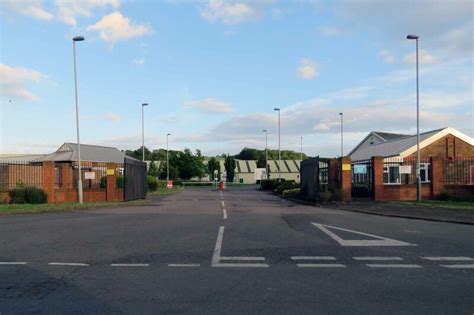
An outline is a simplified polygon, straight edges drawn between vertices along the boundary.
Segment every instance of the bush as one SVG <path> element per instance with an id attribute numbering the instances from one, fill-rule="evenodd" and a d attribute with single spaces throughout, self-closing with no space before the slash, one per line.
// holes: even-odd
<path id="1" fill-rule="evenodd" d="M 300 194 L 300 188 L 293 188 L 291 189 L 283 190 L 282 193 L 283 196 L 288 197 L 296 196 Z"/>
<path id="2" fill-rule="evenodd" d="M 331 192 L 329 191 L 321 191 L 319 194 L 319 200 L 323 202 L 327 202 L 331 200 L 332 196 Z"/>
<path id="3" fill-rule="evenodd" d="M 343 198 L 341 190 L 337 189 L 333 189 L 331 192 L 331 196 L 330 200 L 333 201 L 342 201 Z"/>
<path id="4" fill-rule="evenodd" d="M 101 176 L 100 182 L 99 184 L 100 188 L 105 189 L 107 188 L 107 178 L 108 177 L 104 176 L 102 178 Z"/>
<path id="5" fill-rule="evenodd" d="M 273 179 L 264 179 L 262 180 L 261 181 L 261 189 L 264 190 L 271 190 L 273 186 L 273 182 L 277 180 Z"/>
<path id="6" fill-rule="evenodd" d="M 13 189 L 10 193 L 11 203 L 19 204 L 23 204 L 27 203 L 32 204 L 36 204 L 47 203 L 47 194 L 41 189 L 33 187 L 28 187 L 24 188 L 19 188 Z"/>
<path id="7" fill-rule="evenodd" d="M 157 190 L 158 188 L 158 182 L 156 178 L 152 176 L 147 176 L 147 180 L 148 190 L 152 192 Z"/>
<path id="8" fill-rule="evenodd" d="M 282 193 L 283 195 L 283 191 L 288 190 L 295 189 L 299 189 L 299 184 L 297 184 L 293 181 L 285 181 L 281 183 L 274 189 L 274 192 L 281 195 Z"/>
<path id="9" fill-rule="evenodd" d="M 116 188 L 124 188 L 125 182 L 125 178 L 122 176 L 117 176 L 116 179 Z M 99 186 L 100 188 L 105 189 L 107 188 L 107 176 L 103 176 L 100 181 Z"/>

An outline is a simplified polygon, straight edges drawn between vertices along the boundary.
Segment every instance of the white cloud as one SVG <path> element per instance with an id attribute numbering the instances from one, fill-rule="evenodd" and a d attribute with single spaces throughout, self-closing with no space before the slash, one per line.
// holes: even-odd
<path id="1" fill-rule="evenodd" d="M 116 122 L 120 121 L 121 119 L 119 115 L 115 113 L 111 112 L 109 112 L 105 114 L 105 119 L 109 121 Z"/>
<path id="2" fill-rule="evenodd" d="M 210 22 L 221 22 L 225 24 L 237 24 L 248 20 L 255 17 L 257 13 L 256 9 L 248 3 L 242 2 L 229 2 L 221 0 L 209 0 L 206 6 L 201 12 L 201 17 L 205 19 Z"/>
<path id="3" fill-rule="evenodd" d="M 44 9 L 41 1 L 35 0 L 25 0 L 21 1 L 15 0 L 2 0 L 1 7 L 2 7 L 2 11 L 6 9 L 6 10 L 36 19 L 43 20 L 52 20 L 54 17 L 54 15 Z"/>
<path id="4" fill-rule="evenodd" d="M 381 50 L 378 55 L 381 60 L 385 63 L 392 64 L 395 62 L 395 57 L 387 50 Z"/>
<path id="5" fill-rule="evenodd" d="M 319 72 L 315 63 L 311 59 L 305 58 L 300 61 L 300 65 L 297 70 L 298 75 L 300 79 L 307 80 L 313 79 L 319 75 Z"/>
<path id="6" fill-rule="evenodd" d="M 205 98 L 205 99 L 190 101 L 184 103 L 183 106 L 186 108 L 196 108 L 205 112 L 210 113 L 226 113 L 231 112 L 235 109 L 229 104 L 212 98 Z"/>
<path id="7" fill-rule="evenodd" d="M 318 28 L 318 32 L 322 35 L 327 37 L 331 37 L 338 36 L 342 34 L 342 30 L 336 27 L 327 26 L 323 26 Z"/>
<path id="8" fill-rule="evenodd" d="M 440 62 L 435 57 L 424 50 L 419 50 L 419 63 L 422 64 L 434 64 Z M 416 51 L 405 56 L 404 61 L 404 63 L 410 64 L 414 64 L 416 61 Z"/>
<path id="9" fill-rule="evenodd" d="M 105 16 L 100 20 L 96 23 L 87 27 L 87 31 L 97 31 L 103 40 L 112 44 L 116 43 L 117 41 L 124 40 L 136 37 L 140 37 L 151 33 L 152 31 L 151 27 L 147 25 L 142 25 L 136 24 L 130 21 L 130 19 L 124 16 L 120 12 L 116 11 Z"/>
<path id="10" fill-rule="evenodd" d="M 56 0 L 55 3 L 57 10 L 57 17 L 62 21 L 67 24 L 74 26 L 77 24 L 77 17 L 90 17 L 92 14 L 92 10 L 96 8 L 110 6 L 117 9 L 120 5 L 120 0 L 86 0 L 82 1 L 68 0 Z"/>
<path id="11" fill-rule="evenodd" d="M 145 63 L 145 58 L 136 58 L 132 60 L 132 62 L 133 64 L 142 65 Z"/>
<path id="12" fill-rule="evenodd" d="M 27 89 L 27 85 L 31 82 L 38 82 L 47 76 L 35 70 L 30 69 L 22 67 L 15 68 L 4 64 L 0 64 L 0 92 L 2 96 L 12 98 L 18 98 L 25 101 L 35 101 L 40 98 Z"/>

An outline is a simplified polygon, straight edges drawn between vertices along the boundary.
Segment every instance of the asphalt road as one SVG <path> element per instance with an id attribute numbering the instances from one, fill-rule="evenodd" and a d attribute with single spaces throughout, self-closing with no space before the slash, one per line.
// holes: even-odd
<path id="1" fill-rule="evenodd" d="M 126 208 L 90 210 L 62 213 L 0 217 L 0 314 L 39 313 L 51 314 L 58 313 L 188 313 L 343 314 L 472 314 L 474 310 L 474 226 L 385 217 L 298 205 L 254 189 L 234 188 L 221 193 L 204 189 L 188 189 L 179 194 L 155 200 L 150 205 Z"/>

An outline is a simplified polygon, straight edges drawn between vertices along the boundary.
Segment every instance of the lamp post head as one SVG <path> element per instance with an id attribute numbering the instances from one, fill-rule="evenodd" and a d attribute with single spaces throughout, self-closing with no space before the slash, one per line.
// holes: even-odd
<path id="1" fill-rule="evenodd" d="M 344 114 L 341 112 L 338 114 L 342 116 Z"/>
<path id="2" fill-rule="evenodd" d="M 73 37 L 72 40 L 75 41 L 83 41 L 86 39 L 82 36 L 75 36 L 77 37 Z"/>
<path id="3" fill-rule="evenodd" d="M 264 129 L 261 131 L 266 133 L 267 131 L 268 130 Z"/>
<path id="4" fill-rule="evenodd" d="M 170 136 L 172 134 L 168 133 L 167 132 L 167 136 Z"/>
<path id="5" fill-rule="evenodd" d="M 280 111 L 280 108 L 274 108 L 275 111 Z"/>
<path id="6" fill-rule="evenodd" d="M 407 35 L 407 36 L 406 38 L 410 40 L 416 40 L 420 38 L 418 37 L 420 36 L 416 35 L 410 34 L 412 35 Z"/>
<path id="7" fill-rule="evenodd" d="M 142 103 L 142 108 L 144 106 L 148 106 L 148 103 Z"/>

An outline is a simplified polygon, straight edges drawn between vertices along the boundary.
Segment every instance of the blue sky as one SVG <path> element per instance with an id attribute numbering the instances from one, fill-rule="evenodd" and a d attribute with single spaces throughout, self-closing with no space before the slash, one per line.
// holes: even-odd
<path id="1" fill-rule="evenodd" d="M 72 1 L 22 1 L 0 0 L 1 46 L 0 67 L 0 153 L 49 153 L 67 141 L 76 141 L 71 37 L 82 34 L 87 39 L 77 45 L 78 76 L 81 128 L 81 142 L 129 149 L 141 146 L 141 102 L 151 104 L 145 110 L 146 145 L 153 149 L 166 146 L 166 133 L 171 133 L 170 147 L 174 149 L 199 148 L 207 155 L 238 152 L 244 146 L 263 148 L 266 142 L 261 129 L 268 129 L 270 147 L 277 148 L 277 115 L 272 108 L 281 107 L 282 148 L 298 150 L 302 135 L 304 152 L 310 155 L 335 156 L 339 153 L 339 112 L 344 112 L 344 145 L 346 153 L 371 130 L 414 134 L 416 125 L 414 43 L 405 39 L 408 33 L 420 34 L 420 98 L 422 131 L 451 126 L 472 137 L 473 133 L 473 42 L 473 5 L 471 1 L 281 1 L 274 0 L 248 1 L 131 1 L 109 0 Z"/>

